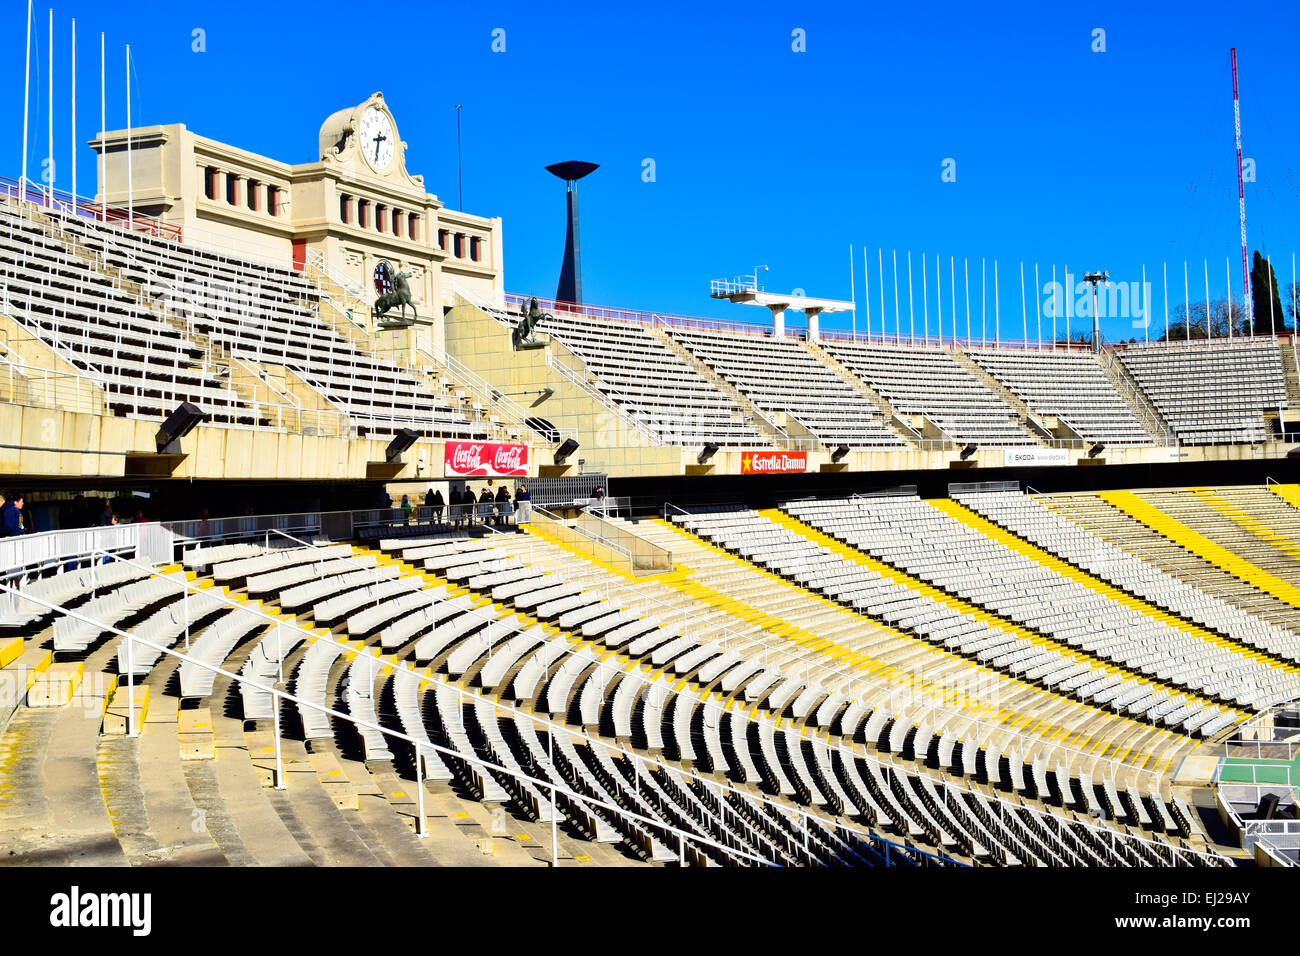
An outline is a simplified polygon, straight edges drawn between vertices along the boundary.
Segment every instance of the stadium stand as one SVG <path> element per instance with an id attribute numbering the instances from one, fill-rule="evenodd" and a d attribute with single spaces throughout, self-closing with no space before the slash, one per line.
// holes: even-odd
<path id="1" fill-rule="evenodd" d="M 543 323 L 540 330 L 560 341 L 583 361 L 606 397 L 665 442 L 690 445 L 711 441 L 724 445 L 764 444 L 744 410 L 728 395 L 670 349 L 649 330 L 631 322 L 621 323 L 610 320 L 598 320 L 568 311 L 558 311 Z"/>
<path id="2" fill-rule="evenodd" d="M 1276 413 L 1288 404 L 1280 352 L 1276 342 L 1246 340 L 1229 344 L 1215 342 L 1212 348 L 1202 345 L 1130 346 L 1116 351 L 1116 356 L 1185 444 L 1231 444 L 1261 441 L 1267 436 L 1265 414 Z"/>
<path id="3" fill-rule="evenodd" d="M 767 414 L 783 418 L 801 431 L 806 431 L 828 448 L 843 444 L 852 447 L 907 447 L 903 438 L 887 427 L 881 410 L 797 342 L 756 335 L 732 334 L 685 328 L 669 328 L 669 335 L 747 396 Z"/>
<path id="4" fill-rule="evenodd" d="M 828 338 L 821 344 L 827 353 L 883 397 L 901 414 L 925 416 L 954 442 L 1002 445 L 1037 444 L 1036 438 L 1024 428 L 1016 411 L 976 377 L 946 349 L 927 346 L 867 345 L 847 340 Z"/>
<path id="5" fill-rule="evenodd" d="M 1024 402 L 1036 414 L 1058 418 L 1085 442 L 1103 442 L 1109 445 L 1138 445 L 1151 443 L 1154 439 L 1107 375 L 1097 357 L 1083 351 L 1033 349 L 1015 350 L 972 349 L 967 352 L 971 359 Z"/>
<path id="6" fill-rule="evenodd" d="M 1277 342 L 1069 350 L 885 345 L 828 334 L 820 341 L 644 314 L 641 321 L 573 306 L 550 312 L 528 371 L 579 386 L 555 404 L 612 412 L 647 435 L 687 498 L 676 508 L 661 487 L 633 503 L 584 498 L 608 473 L 535 451 L 524 477 L 576 485 L 562 510 L 534 507 L 531 522 L 445 526 L 423 509 L 283 515 L 75 529 L 5 540 L 0 617 L 0 839 L 18 863 L 317 865 L 347 864 L 1217 866 L 1238 862 L 1186 770 L 1300 692 L 1300 495 L 1295 486 L 1133 489 L 1053 474 L 1053 487 L 1108 489 L 1047 495 L 950 485 L 948 499 L 880 492 L 850 496 L 844 448 L 889 465 L 1014 468 L 1017 454 L 1044 465 L 1090 444 L 1122 448 L 1126 463 L 1177 467 L 1178 441 L 1227 458 L 1253 451 L 1215 446 L 1267 441 L 1288 407 Z M 560 434 L 561 428 L 493 409 L 507 394 L 485 380 L 465 385 L 416 333 L 388 352 L 332 301 L 318 275 L 181 240 L 164 229 L 126 230 L 0 197 L 1 359 L 9 403 L 135 421 L 146 440 L 116 454 L 153 463 L 151 425 L 188 400 L 227 433 L 346 439 L 330 452 L 358 458 L 357 496 L 392 478 L 451 481 L 442 441 Z M 709 443 L 737 452 L 806 448 L 782 481 L 707 485 Z M 354 457 L 346 443 L 407 428 L 425 440 L 407 463 L 380 441 Z M 518 320 L 499 296 L 477 316 L 489 342 Z M 609 470 L 657 480 L 619 446 Z M 501 470 L 470 465 L 455 481 L 496 483 Z M 58 487 L 88 482 L 98 474 L 68 472 Z M 967 461 L 967 445 L 997 453 Z"/>
<path id="7" fill-rule="evenodd" d="M 1155 530 L 1096 493 L 1070 493 L 1035 496 L 1048 508 L 1070 519 L 1126 551 L 1156 565 L 1187 583 L 1231 602 L 1252 615 L 1295 632 L 1300 632 L 1300 609 L 1253 586 L 1247 581 Z"/>
<path id="8" fill-rule="evenodd" d="M 192 652 L 136 657 L 129 673 L 170 704 L 139 715 L 142 741 L 157 747 L 168 737 L 199 748 L 236 730 L 211 694 L 235 690 L 228 676 L 194 681 L 192 661 L 221 661 L 226 671 L 269 680 L 279 671 L 290 681 L 297 721 L 289 721 L 266 691 L 242 694 L 246 745 L 222 753 L 209 767 L 227 786 L 205 787 L 187 761 L 169 760 L 167 774 L 184 786 L 168 795 L 145 786 L 146 814 L 208 804 L 221 825 L 169 852 L 191 862 L 284 859 L 391 863 L 428 861 L 430 844 L 451 855 L 482 848 L 412 840 L 417 812 L 397 775 L 428 771 L 426 799 L 446 807 L 476 803 L 475 820 L 488 821 L 498 805 L 528 826 L 563 816 L 578 834 L 647 862 L 734 863 L 762 861 L 830 865 L 951 860 L 987 863 L 1222 863 L 1221 857 L 1191 854 L 1190 834 L 1155 831 L 1152 813 L 1131 811 L 1117 798 L 1103 819 L 1055 820 L 1023 769 L 989 772 L 1025 794 L 1014 805 L 998 790 L 934 776 L 919 753 L 904 766 L 883 764 L 860 744 L 887 737 L 906 756 L 880 710 L 813 687 L 763 645 L 724 635 L 715 625 L 723 614 L 695 599 L 657 610 L 630 580 L 538 534 L 506 534 L 483 539 L 396 540 L 340 558 L 336 548 L 295 548 L 250 555 L 247 549 L 190 553 L 190 563 L 209 562 L 212 578 L 181 575 L 189 587 L 179 602 L 201 626 L 217 605 L 217 618 L 189 640 Z M 396 654 L 383 656 L 384 615 L 367 618 L 376 575 L 433 594 L 434 606 L 471 598 L 398 639 Z M 116 778 L 104 783 L 109 817 L 97 816 L 113 862 L 144 862 L 160 852 L 159 834 L 137 840 L 123 822 L 141 813 L 140 800 Z M 247 786 L 277 749 L 298 762 L 300 783 L 287 791 Z M 88 675 L 122 654 L 112 629 L 85 648 Z M 267 568 L 319 567 L 354 560 L 359 569 L 303 583 Z M 6 736 L 34 731 L 66 711 L 31 707 L 12 718 Z M 1083 774 L 1060 777 L 1063 803 L 1102 804 Z M 164 565 L 142 579 L 166 583 L 160 607 L 178 604 L 177 571 Z M 166 683 L 179 664 L 192 672 L 180 685 L 200 708 L 178 709 Z M 790 713 L 834 733 L 825 743 L 778 719 Z M 204 587 L 217 579 L 235 584 L 257 580 L 262 597 Z M 0 822 L 25 854 L 24 817 L 5 813 Z M 529 839 L 513 838 L 508 862 L 538 861 Z M 427 669 L 413 670 L 408 657 L 431 635 Z M 276 744 L 265 724 L 273 716 L 284 735 Z M 686 630 L 662 624 L 680 609 Z M 598 860 L 591 844 L 571 859 Z M 140 760 L 131 773 L 153 773 L 156 766 Z M 712 702 L 710 688 L 726 691 L 728 703 Z M 78 754 L 94 749 L 94 734 L 77 745 Z M 121 711 L 122 687 L 104 720 Z M 258 833 L 253 822 L 284 820 Z M 334 633 L 319 626 L 328 620 L 342 621 Z M 297 609 L 294 619 L 268 612 Z M 40 795 L 57 806 L 64 794 Z M 1138 802 L 1163 799 L 1150 790 Z"/>
<path id="9" fill-rule="evenodd" d="M 482 437 L 492 426 L 450 405 L 446 384 L 421 378 L 361 345 L 323 318 L 319 289 L 298 273 L 138 232 L 113 230 L 74 218 L 42 217 L 0 200 L 0 256 L 10 316 L 83 374 L 85 391 L 103 390 L 106 405 L 119 415 L 161 419 L 184 400 L 200 406 L 218 422 L 254 427 L 283 427 L 309 434 L 388 433 L 407 426 L 428 437 Z M 301 386 L 321 401 L 303 403 Z M 77 382 L 66 382 L 60 392 L 74 390 Z"/>
<path id="10" fill-rule="evenodd" d="M 980 532 L 955 508 L 938 508 L 920 499 L 900 496 L 795 504 L 790 511 L 853 545 L 968 600 L 1069 645 L 1117 661 L 1168 686 L 1203 694 L 1231 705 L 1256 707 L 1266 700 L 1287 699 L 1300 693 L 1300 678 L 1294 670 L 1284 675 L 1253 656 L 1242 655 L 1204 630 L 1180 627 L 1159 611 L 1124 594 L 1109 592 L 1088 575 L 1053 573 L 1053 569 L 1010 545 Z M 1231 710 L 1207 719 L 1203 732 L 1212 734 L 1235 720 Z M 1160 707 L 1173 696 L 1167 689 L 1137 699 L 1143 705 Z"/>

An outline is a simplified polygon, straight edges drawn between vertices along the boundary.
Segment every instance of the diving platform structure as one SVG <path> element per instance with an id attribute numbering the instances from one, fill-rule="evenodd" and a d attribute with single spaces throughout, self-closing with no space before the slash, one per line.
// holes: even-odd
<path id="1" fill-rule="evenodd" d="M 808 322 L 808 337 L 812 342 L 820 338 L 819 317 L 822 312 L 833 313 L 855 310 L 855 302 L 765 291 L 758 283 L 755 276 L 742 276 L 736 279 L 716 279 L 711 281 L 711 298 L 728 300 L 733 303 L 766 307 L 772 312 L 773 337 L 785 338 L 785 312 L 789 309 L 805 312 Z"/>

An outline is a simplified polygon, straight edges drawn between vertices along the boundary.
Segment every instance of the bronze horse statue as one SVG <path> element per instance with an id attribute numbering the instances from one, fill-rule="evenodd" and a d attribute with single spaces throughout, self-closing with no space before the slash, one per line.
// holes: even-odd
<path id="1" fill-rule="evenodd" d="M 374 313 L 382 318 L 393 308 L 400 308 L 402 322 L 414 321 L 417 316 L 414 308 L 407 279 L 413 276 L 411 272 L 395 271 L 385 259 L 376 268 L 375 284 L 379 294 L 374 303 Z M 407 321 L 406 310 L 407 306 L 411 307 L 412 317 Z"/>
<path id="2" fill-rule="evenodd" d="M 521 319 L 512 331 L 512 345 L 515 349 L 540 347 L 542 344 L 535 339 L 532 334 L 537 327 L 544 319 L 553 317 L 548 313 L 543 313 L 540 308 L 537 297 L 532 297 L 527 308 L 521 307 Z"/>

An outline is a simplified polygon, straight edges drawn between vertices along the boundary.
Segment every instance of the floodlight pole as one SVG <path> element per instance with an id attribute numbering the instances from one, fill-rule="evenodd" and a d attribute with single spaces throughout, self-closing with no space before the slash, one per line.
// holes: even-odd
<path id="1" fill-rule="evenodd" d="M 1092 291 L 1092 318 L 1093 324 L 1092 351 L 1098 354 L 1101 350 L 1101 336 L 1099 320 L 1097 287 L 1098 283 L 1108 284 L 1109 272 L 1093 272 L 1085 274 L 1084 281 L 1090 284 Z"/>

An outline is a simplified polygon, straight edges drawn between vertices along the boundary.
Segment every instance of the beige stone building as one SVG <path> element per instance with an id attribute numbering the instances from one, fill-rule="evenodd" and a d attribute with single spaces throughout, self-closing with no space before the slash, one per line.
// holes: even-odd
<path id="1" fill-rule="evenodd" d="M 314 162 L 290 164 L 201 136 L 179 124 L 113 131 L 90 142 L 100 155 L 98 202 L 134 210 L 175 225 L 192 241 L 319 273 L 327 287 L 336 289 L 333 306 L 368 324 L 375 266 L 382 258 L 412 276 L 408 281 L 420 323 L 399 344 L 443 350 L 442 307 L 451 304 L 457 288 L 485 301 L 501 302 L 504 290 L 501 220 L 448 209 L 406 165 L 406 147 L 381 92 L 358 105 L 334 112 L 320 126 Z"/>

